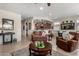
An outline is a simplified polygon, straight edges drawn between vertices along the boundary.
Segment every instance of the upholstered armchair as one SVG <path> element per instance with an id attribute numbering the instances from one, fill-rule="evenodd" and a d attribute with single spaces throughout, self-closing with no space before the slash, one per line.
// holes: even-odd
<path id="1" fill-rule="evenodd" d="M 56 40 L 56 45 L 60 48 L 64 50 L 64 51 L 71 52 L 77 49 L 78 47 L 78 39 L 75 37 L 69 40 L 68 41 L 62 38 L 57 37 Z"/>
<path id="2" fill-rule="evenodd" d="M 37 31 L 34 31 L 31 36 L 31 40 L 34 41 L 47 41 L 47 36 L 45 35 L 46 36 L 42 36 L 42 32 L 41 31 L 35 32 Z"/>

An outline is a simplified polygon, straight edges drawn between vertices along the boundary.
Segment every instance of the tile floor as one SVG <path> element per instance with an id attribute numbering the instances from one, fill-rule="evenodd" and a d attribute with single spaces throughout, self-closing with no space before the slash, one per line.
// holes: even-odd
<path id="1" fill-rule="evenodd" d="M 28 37 L 26 40 L 21 40 L 23 41 L 15 43 L 4 45 L 0 45 L 0 56 L 12 56 L 10 55 L 19 56 L 29 56 L 29 54 L 28 47 L 31 41 L 30 41 Z M 69 53 L 64 51 L 60 49 L 56 46 L 56 39 L 54 38 L 53 37 L 52 41 L 48 41 L 52 44 L 52 48 L 53 52 L 52 50 L 52 56 L 78 56 L 79 54 L 79 49 L 76 50 L 76 51 Z"/>

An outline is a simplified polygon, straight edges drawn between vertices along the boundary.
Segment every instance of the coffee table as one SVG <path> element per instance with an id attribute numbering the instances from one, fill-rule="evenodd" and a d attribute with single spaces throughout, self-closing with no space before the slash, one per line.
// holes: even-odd
<path id="1" fill-rule="evenodd" d="M 34 42 L 33 42 L 29 45 L 29 49 L 30 57 L 33 53 L 33 55 L 42 56 L 49 54 L 52 55 L 52 47 L 51 43 L 45 42 L 44 45 L 45 43 L 45 48 L 38 48 L 36 47 Z"/>

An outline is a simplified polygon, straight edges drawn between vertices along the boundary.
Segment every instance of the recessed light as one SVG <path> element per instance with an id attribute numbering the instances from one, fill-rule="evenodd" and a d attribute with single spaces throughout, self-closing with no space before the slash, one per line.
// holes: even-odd
<path id="1" fill-rule="evenodd" d="M 43 10 L 45 8 L 41 7 L 40 6 L 40 10 Z"/>
<path id="2" fill-rule="evenodd" d="M 79 20 L 77 20 L 77 23 L 79 23 Z"/>

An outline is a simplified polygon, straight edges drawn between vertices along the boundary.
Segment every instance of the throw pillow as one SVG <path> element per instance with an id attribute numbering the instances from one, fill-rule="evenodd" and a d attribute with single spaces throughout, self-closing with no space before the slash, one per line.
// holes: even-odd
<path id="1" fill-rule="evenodd" d="M 69 39 L 75 38 L 74 37 L 74 35 L 69 34 Z"/>

